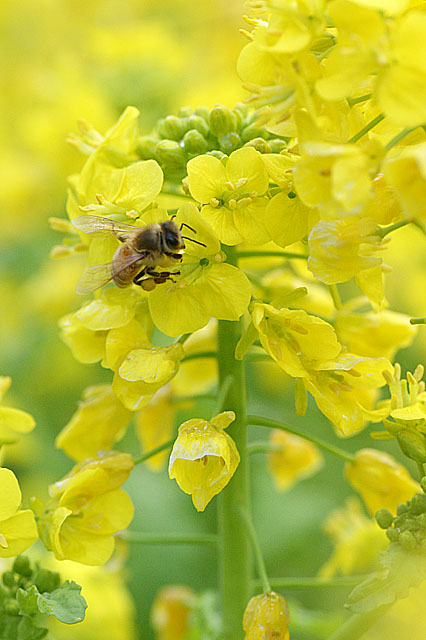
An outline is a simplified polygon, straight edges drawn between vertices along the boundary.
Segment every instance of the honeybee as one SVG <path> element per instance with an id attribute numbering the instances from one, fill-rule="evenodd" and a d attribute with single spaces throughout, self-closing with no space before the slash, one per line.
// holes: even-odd
<path id="1" fill-rule="evenodd" d="M 134 283 L 149 291 L 157 285 L 170 280 L 174 282 L 173 276 L 180 275 L 179 271 L 157 270 L 165 265 L 172 267 L 182 260 L 182 252 L 185 248 L 184 238 L 203 246 L 204 244 L 193 239 L 183 236 L 181 232 L 184 226 L 196 233 L 195 229 L 184 223 L 178 228 L 172 217 L 170 220 L 161 223 L 148 225 L 144 227 L 137 227 L 98 216 L 84 215 L 76 217 L 72 221 L 73 226 L 85 233 L 99 236 L 112 234 L 122 243 L 115 252 L 112 261 L 108 263 L 89 267 L 81 276 L 76 289 L 77 294 L 87 294 L 100 288 L 112 280 L 116 286 L 122 288 Z"/>

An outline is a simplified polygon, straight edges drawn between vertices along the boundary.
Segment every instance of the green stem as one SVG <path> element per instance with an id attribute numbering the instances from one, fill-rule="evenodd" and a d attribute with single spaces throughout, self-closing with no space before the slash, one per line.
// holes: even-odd
<path id="1" fill-rule="evenodd" d="M 260 441 L 258 442 L 253 442 L 247 445 L 247 453 L 249 456 L 254 455 L 260 453 L 268 453 L 282 451 L 282 446 L 273 443 Z"/>
<path id="2" fill-rule="evenodd" d="M 340 629 L 329 638 L 329 640 L 357 640 L 363 636 L 365 632 L 371 628 L 389 609 L 392 605 L 382 605 L 381 607 L 363 614 L 356 614 L 347 620 Z"/>
<path id="3" fill-rule="evenodd" d="M 221 409 L 233 410 L 236 415 L 235 421 L 228 427 L 227 431 L 234 441 L 240 454 L 240 462 L 234 475 L 229 483 L 218 496 L 219 510 L 219 562 L 222 608 L 224 624 L 224 638 L 238 640 L 243 639 L 242 621 L 244 612 L 250 596 L 251 556 L 248 540 L 237 509 L 241 507 L 247 510 L 249 506 L 248 493 L 248 469 L 246 447 L 247 434 L 246 409 L 246 396 L 244 364 L 234 358 L 235 349 L 240 337 L 242 328 L 239 322 L 220 320 L 218 324 L 217 351 L 220 389 L 229 375 L 233 375 L 233 383 L 225 395 Z M 235 265 L 237 261 L 236 249 L 227 246 L 228 261 Z"/>
<path id="4" fill-rule="evenodd" d="M 423 318 L 411 318 L 410 320 L 410 324 L 413 325 L 426 324 L 426 318 L 422 317 Z"/>
<path id="5" fill-rule="evenodd" d="M 169 401 L 174 404 L 189 402 L 193 402 L 201 400 L 216 400 L 217 394 L 213 393 L 207 393 L 203 394 L 191 394 L 180 396 L 172 396 Z"/>
<path id="6" fill-rule="evenodd" d="M 329 292 L 332 298 L 336 310 L 340 310 L 342 308 L 342 304 L 339 292 L 336 284 L 331 284 L 333 285 L 328 285 Z"/>
<path id="7" fill-rule="evenodd" d="M 359 140 L 385 118 L 384 114 L 380 114 L 372 120 L 364 126 L 364 127 L 348 140 L 348 143 L 355 143 Z"/>
<path id="8" fill-rule="evenodd" d="M 183 334 L 176 342 L 177 345 L 178 343 L 183 345 L 186 341 L 192 334 L 190 333 L 186 333 L 188 334 Z"/>
<path id="9" fill-rule="evenodd" d="M 312 577 L 284 577 L 272 578 L 270 579 L 271 585 L 274 590 L 281 590 L 290 589 L 294 590 L 311 589 L 338 588 L 344 588 L 353 587 L 365 580 L 366 576 L 362 575 L 363 576 L 342 576 L 330 578 Z M 253 585 L 257 588 L 262 588 L 262 583 L 259 581 L 254 581 Z"/>
<path id="10" fill-rule="evenodd" d="M 198 359 L 215 358 L 218 354 L 214 351 L 204 351 L 196 353 L 190 354 L 189 354 L 182 359 L 182 362 Z"/>
<path id="11" fill-rule="evenodd" d="M 143 455 L 139 458 L 134 461 L 135 466 L 139 464 L 144 462 L 155 455 L 163 451 L 172 447 L 176 438 L 173 438 L 160 445 L 148 452 Z"/>
<path id="12" fill-rule="evenodd" d="M 372 93 L 368 93 L 370 94 L 365 94 L 361 96 L 354 98 L 348 98 L 347 101 L 350 107 L 352 107 L 356 105 L 357 104 L 364 102 L 368 100 L 372 97 Z"/>
<path id="13" fill-rule="evenodd" d="M 307 260 L 308 256 L 303 254 L 291 252 L 267 251 L 242 251 L 238 253 L 238 259 L 248 258 L 263 257 L 277 257 L 282 258 L 303 259 Z M 229 249 L 226 250 L 229 252 Z"/>
<path id="14" fill-rule="evenodd" d="M 218 539 L 216 535 L 202 534 L 155 534 L 127 531 L 120 534 L 120 538 L 121 538 L 128 542 L 133 543 L 153 545 L 190 545 L 194 544 L 207 545 L 215 545 L 218 543 Z"/>
<path id="15" fill-rule="evenodd" d="M 354 461 L 354 455 L 340 448 L 330 444 L 314 436 L 303 433 L 296 428 L 287 424 L 272 419 L 251 415 L 247 415 L 247 424 L 252 425 L 266 426 L 264 427 L 279 429 L 298 436 L 315 444 L 319 447 L 347 461 Z"/>
<path id="16" fill-rule="evenodd" d="M 382 238 L 383 238 L 390 233 L 394 231 L 411 223 L 413 221 L 410 219 L 406 219 L 397 222 L 393 224 L 387 226 L 380 229 L 379 234 Z"/>
<path id="17" fill-rule="evenodd" d="M 400 132 L 385 145 L 385 149 L 388 151 L 398 144 L 402 139 L 408 135 L 418 127 L 407 127 Z"/>
<path id="18" fill-rule="evenodd" d="M 417 464 L 419 472 L 420 480 L 422 480 L 425 475 L 425 466 L 423 463 L 419 462 L 417 462 Z"/>
<path id="19" fill-rule="evenodd" d="M 259 542 L 257 536 L 251 517 L 246 509 L 240 506 L 239 512 L 242 520 L 243 520 L 247 535 L 249 539 L 255 559 L 263 593 L 270 593 L 271 588 Z"/>

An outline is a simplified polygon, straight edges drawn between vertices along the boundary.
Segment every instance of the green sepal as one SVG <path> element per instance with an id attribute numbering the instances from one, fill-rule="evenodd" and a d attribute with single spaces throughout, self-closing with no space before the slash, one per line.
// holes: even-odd
<path id="1" fill-rule="evenodd" d="M 238 360 L 242 360 L 249 349 L 258 337 L 258 332 L 254 325 L 251 320 L 242 334 L 236 346 L 235 353 L 235 358 Z"/>
<path id="2" fill-rule="evenodd" d="M 80 593 L 81 587 L 74 582 L 66 581 L 61 586 L 50 593 L 39 594 L 37 603 L 39 612 L 48 615 L 53 615 L 60 621 L 66 624 L 74 624 L 84 620 L 87 603 Z"/>
<path id="3" fill-rule="evenodd" d="M 36 586 L 32 585 L 30 589 L 26 590 L 19 588 L 16 594 L 16 600 L 19 606 L 20 612 L 23 615 L 33 615 L 38 612 L 38 598 L 40 594 Z"/>
<path id="4" fill-rule="evenodd" d="M 409 587 L 417 587 L 426 577 L 426 555 L 423 550 L 409 552 L 402 549 L 400 543 L 394 542 L 381 554 L 380 562 L 384 568 L 355 587 L 350 594 L 345 607 L 349 609 L 354 613 L 364 613 L 375 609 L 384 604 L 390 604 L 401 598 L 409 596 Z"/>

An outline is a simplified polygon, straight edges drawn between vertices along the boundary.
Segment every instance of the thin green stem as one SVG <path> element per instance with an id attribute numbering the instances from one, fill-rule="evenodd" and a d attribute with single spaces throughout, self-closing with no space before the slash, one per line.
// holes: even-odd
<path id="1" fill-rule="evenodd" d="M 257 536 L 252 520 L 247 509 L 240 507 L 239 512 L 245 527 L 247 536 L 248 536 L 256 562 L 258 573 L 261 583 L 263 593 L 270 593 L 271 588 L 259 542 Z"/>
<path id="2" fill-rule="evenodd" d="M 368 100 L 372 97 L 372 93 L 370 93 L 354 98 L 348 98 L 347 101 L 350 107 L 352 107 L 356 105 L 357 104 L 362 103 Z"/>
<path id="3" fill-rule="evenodd" d="M 385 118 L 384 114 L 380 114 L 372 120 L 364 126 L 364 127 L 348 140 L 348 143 L 355 143 L 359 140 L 378 124 Z"/>
<path id="4" fill-rule="evenodd" d="M 247 415 L 247 424 L 252 425 L 266 426 L 264 427 L 279 429 L 298 436 L 315 444 L 319 447 L 328 452 L 347 461 L 354 461 L 354 455 L 340 448 L 330 444 L 314 436 L 303 433 L 296 428 L 285 423 L 268 418 L 251 415 Z"/>
<path id="5" fill-rule="evenodd" d="M 331 284 L 333 285 L 328 285 L 329 292 L 333 301 L 336 310 L 340 310 L 342 307 L 342 303 L 338 289 L 336 284 Z"/>
<path id="6" fill-rule="evenodd" d="M 234 379 L 224 398 L 222 408 L 235 411 L 236 419 L 226 430 L 234 441 L 240 455 L 240 462 L 233 477 L 218 496 L 219 536 L 219 566 L 222 608 L 224 627 L 224 639 L 241 640 L 244 636 L 242 625 L 243 615 L 250 596 L 251 562 L 250 546 L 238 512 L 239 508 L 249 509 L 248 490 L 248 465 L 246 449 L 247 433 L 246 410 L 246 395 L 244 363 L 234 357 L 235 349 L 240 337 L 242 329 L 241 322 L 220 320 L 218 324 L 217 353 L 220 389 L 228 376 L 232 375 Z M 227 247 L 228 261 L 234 265 L 238 262 L 235 248 Z"/>
<path id="7" fill-rule="evenodd" d="M 400 132 L 385 145 L 385 149 L 388 151 L 398 144 L 402 139 L 408 135 L 417 128 L 417 126 L 415 127 L 408 127 L 404 129 Z"/>
<path id="8" fill-rule="evenodd" d="M 180 396 L 172 396 L 169 401 L 174 404 L 182 403 L 191 401 L 206 400 L 216 400 L 217 394 L 213 393 L 207 393 L 203 394 L 191 394 Z"/>
<path id="9" fill-rule="evenodd" d="M 275 590 L 282 589 L 297 590 L 308 589 L 343 588 L 353 587 L 365 580 L 366 576 L 362 575 L 363 576 L 342 576 L 330 578 L 312 577 L 286 577 L 270 578 L 271 587 Z M 262 588 L 262 584 L 261 581 L 254 581 L 253 585 L 257 588 Z"/>
<path id="10" fill-rule="evenodd" d="M 203 351 L 201 352 L 189 354 L 183 358 L 182 362 L 199 359 L 214 358 L 216 358 L 217 354 L 216 351 Z"/>
<path id="11" fill-rule="evenodd" d="M 226 408 L 225 405 L 225 400 L 232 385 L 234 381 L 234 376 L 230 374 L 230 375 L 226 376 L 223 381 L 218 391 L 215 407 L 212 416 L 213 417 L 217 415 Z"/>
<path id="12" fill-rule="evenodd" d="M 159 453 L 172 447 L 176 438 L 173 438 L 151 450 L 135 460 L 134 463 L 135 466 L 142 463 Z"/>
<path id="13" fill-rule="evenodd" d="M 393 224 L 387 226 L 380 229 L 379 234 L 382 238 L 383 238 L 390 233 L 394 231 L 411 223 L 413 221 L 410 219 L 404 219 L 406 220 L 401 220 Z"/>
<path id="14" fill-rule="evenodd" d="M 249 456 L 261 453 L 268 453 L 280 451 L 282 450 L 282 446 L 269 442 L 258 441 L 260 442 L 253 442 L 247 445 L 247 453 Z"/>
<path id="15" fill-rule="evenodd" d="M 125 531 L 120 534 L 120 538 L 121 538 L 128 542 L 133 543 L 152 545 L 191 545 L 195 544 L 204 545 L 217 545 L 218 539 L 216 535 L 204 534 L 154 534 L 130 531 Z"/>
<path id="16" fill-rule="evenodd" d="M 187 199 L 191 199 L 190 196 L 183 193 L 176 192 L 172 190 L 164 190 L 164 188 L 161 192 L 161 195 L 168 195 L 170 196 L 183 198 Z"/>
<path id="17" fill-rule="evenodd" d="M 188 334 L 183 334 L 176 342 L 177 345 L 178 343 L 183 345 L 186 341 L 192 334 L 190 333 L 186 333 Z"/>
<path id="18" fill-rule="evenodd" d="M 242 251 L 238 253 L 238 259 L 248 258 L 265 257 L 292 258 L 290 259 L 306 259 L 310 256 L 307 255 L 293 252 L 265 251 Z"/>
<path id="19" fill-rule="evenodd" d="M 411 318 L 409 323 L 413 325 L 426 324 L 426 318 L 424 317 L 420 318 Z"/>
<path id="20" fill-rule="evenodd" d="M 329 638 L 329 640 L 357 640 L 363 636 L 367 630 L 369 630 L 376 622 L 382 618 L 384 614 L 388 611 L 391 605 L 382 605 L 381 607 L 363 614 L 355 614 L 344 623 L 342 627 Z"/>

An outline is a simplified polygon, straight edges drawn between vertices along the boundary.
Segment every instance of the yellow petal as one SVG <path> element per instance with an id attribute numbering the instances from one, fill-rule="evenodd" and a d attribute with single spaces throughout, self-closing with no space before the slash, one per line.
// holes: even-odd
<path id="1" fill-rule="evenodd" d="M 70 349 L 75 359 L 83 363 L 90 364 L 101 360 L 105 351 L 105 343 L 107 335 L 106 331 L 95 331 L 85 327 L 75 314 L 70 314 L 60 319 L 59 324 L 61 331 L 61 338 Z"/>
<path id="2" fill-rule="evenodd" d="M 276 244 L 284 248 L 303 238 L 309 232 L 309 213 L 311 210 L 302 203 L 300 199 L 296 197 L 292 198 L 283 193 L 279 193 L 270 200 L 266 210 L 265 225 L 270 236 Z"/>
<path id="3" fill-rule="evenodd" d="M 264 244 L 271 239 L 266 226 L 267 221 L 266 210 L 268 201 L 267 198 L 259 198 L 254 202 L 247 206 L 235 209 L 233 213 L 233 218 L 235 227 L 245 241 L 251 244 L 256 245 Z"/>
<path id="4" fill-rule="evenodd" d="M 7 407 L 0 407 L 0 428 L 6 427 L 20 433 L 29 433 L 35 426 L 35 422 L 33 417 L 28 413 L 18 409 Z"/>
<path id="5" fill-rule="evenodd" d="M 130 382 L 121 378 L 117 372 L 114 376 L 112 386 L 114 392 L 125 408 L 131 411 L 135 411 L 147 405 L 162 385 L 147 384 L 139 381 L 135 382 Z"/>
<path id="6" fill-rule="evenodd" d="M 10 557 L 18 555 L 30 547 L 38 538 L 38 533 L 34 513 L 30 510 L 22 510 L 6 520 L 0 521 L 0 535 L 6 539 L 7 547 L 0 543 L 0 557 Z"/>
<path id="7" fill-rule="evenodd" d="M 230 246 L 241 243 L 243 239 L 235 225 L 233 211 L 224 206 L 218 207 L 214 207 L 207 205 L 202 207 L 201 211 L 201 215 L 214 231 L 221 242 Z"/>
<path id="8" fill-rule="evenodd" d="M 60 548 L 62 552 L 62 558 L 55 553 L 59 559 L 67 559 L 87 565 L 94 566 L 98 566 L 106 563 L 112 555 L 115 545 L 115 541 L 113 535 L 98 535 L 93 533 L 89 533 L 71 525 L 66 521 L 61 528 L 59 536 L 60 544 Z"/>
<path id="9" fill-rule="evenodd" d="M 188 183 L 190 192 L 193 198 L 200 203 L 207 204 L 213 196 L 220 199 L 225 189 L 226 173 L 224 165 L 216 157 L 205 155 L 201 155 L 192 159 L 187 163 Z"/>
<path id="10" fill-rule="evenodd" d="M 119 488 L 94 497 L 84 505 L 77 517 L 69 519 L 69 524 L 74 527 L 89 533 L 95 533 L 98 535 L 110 535 L 126 528 L 130 523 L 134 514 L 134 509 L 132 501 L 128 495 L 124 490 Z"/>
<path id="11" fill-rule="evenodd" d="M 123 290 L 113 288 L 103 290 L 100 297 L 82 307 L 76 314 L 77 318 L 81 321 L 86 328 L 93 330 L 105 330 L 123 326 L 129 322 L 134 317 L 136 304 L 138 297 L 137 293 L 129 289 Z"/>
<path id="12" fill-rule="evenodd" d="M 61 449 L 70 457 L 75 460 L 83 460 L 95 455 L 98 451 L 111 449 L 112 445 L 124 435 L 132 414 L 124 408 L 115 395 L 109 385 L 100 385 L 86 390 L 77 410 L 68 423 L 57 436 L 55 446 Z"/>
<path id="13" fill-rule="evenodd" d="M 214 425 L 217 429 L 222 430 L 227 428 L 235 419 L 235 413 L 232 411 L 225 411 L 210 419 L 209 422 Z"/>
<path id="14" fill-rule="evenodd" d="M 254 191 L 259 195 L 263 195 L 267 189 L 269 181 L 267 172 L 260 153 L 252 147 L 244 147 L 231 153 L 226 165 L 226 171 L 227 179 L 235 185 L 241 179 L 247 180 L 240 189 L 237 189 L 237 193 L 249 193 Z"/>
<path id="15" fill-rule="evenodd" d="M 19 508 L 21 503 L 21 493 L 18 481 L 13 472 L 6 468 L 0 468 L 0 521 L 5 520 L 14 515 Z"/>
<path id="16" fill-rule="evenodd" d="M 119 190 L 115 197 L 115 203 L 129 210 L 135 209 L 141 211 L 157 197 L 161 190 L 163 179 L 163 173 L 157 162 L 153 160 L 136 162 L 120 170 L 125 174 Z"/>
<path id="17" fill-rule="evenodd" d="M 124 357 L 133 349 L 150 344 L 145 330 L 137 320 L 132 319 L 129 323 L 122 327 L 110 330 L 107 335 L 105 345 L 105 362 L 106 366 L 115 371 Z"/>

